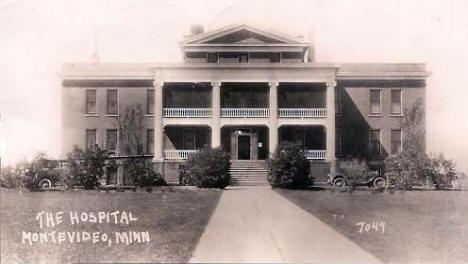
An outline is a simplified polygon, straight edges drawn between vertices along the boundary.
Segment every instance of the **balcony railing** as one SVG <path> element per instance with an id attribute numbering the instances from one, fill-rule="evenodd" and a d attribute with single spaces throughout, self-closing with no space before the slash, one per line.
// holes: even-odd
<path id="1" fill-rule="evenodd" d="M 166 117 L 180 118 L 201 117 L 210 117 L 212 113 L 212 112 L 211 108 L 163 108 L 163 116 Z"/>
<path id="2" fill-rule="evenodd" d="M 306 150 L 306 158 L 310 160 L 320 160 L 325 159 L 326 155 L 326 150 Z"/>
<path id="3" fill-rule="evenodd" d="M 325 108 L 279 108 L 278 111 L 278 115 L 279 117 L 292 118 L 307 118 L 322 117 L 326 117 L 327 112 Z"/>
<path id="4" fill-rule="evenodd" d="M 236 118 L 249 117 L 269 117 L 270 112 L 268 108 L 222 108 L 221 111 L 221 117 L 232 117 Z"/>
<path id="5" fill-rule="evenodd" d="M 173 160 L 184 160 L 186 159 L 192 155 L 198 152 L 198 150 L 164 150 L 164 159 Z"/>

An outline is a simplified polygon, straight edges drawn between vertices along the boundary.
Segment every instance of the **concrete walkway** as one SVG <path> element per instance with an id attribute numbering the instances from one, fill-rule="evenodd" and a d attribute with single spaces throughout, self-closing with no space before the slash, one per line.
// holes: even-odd
<path id="1" fill-rule="evenodd" d="M 192 263 L 199 262 L 292 262 L 325 263 L 382 263 L 379 260 L 342 235 L 332 229 L 317 218 L 298 207 L 268 187 L 257 187 L 243 188 L 239 187 L 224 191 L 212 217 L 195 250 L 191 260 Z"/>

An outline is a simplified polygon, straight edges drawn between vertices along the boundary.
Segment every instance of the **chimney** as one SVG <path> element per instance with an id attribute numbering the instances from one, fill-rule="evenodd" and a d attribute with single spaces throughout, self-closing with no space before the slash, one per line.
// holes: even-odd
<path id="1" fill-rule="evenodd" d="M 198 35 L 204 33 L 204 29 L 203 25 L 199 24 L 193 24 L 191 27 L 191 35 L 193 36 Z"/>

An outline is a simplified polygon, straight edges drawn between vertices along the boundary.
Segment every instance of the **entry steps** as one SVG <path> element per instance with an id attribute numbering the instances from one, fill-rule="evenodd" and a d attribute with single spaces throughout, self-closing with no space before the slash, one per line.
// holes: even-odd
<path id="1" fill-rule="evenodd" d="M 265 186 L 269 185 L 267 180 L 267 176 L 266 161 L 262 160 L 232 160 L 230 168 L 231 181 L 231 185 L 240 186 Z"/>

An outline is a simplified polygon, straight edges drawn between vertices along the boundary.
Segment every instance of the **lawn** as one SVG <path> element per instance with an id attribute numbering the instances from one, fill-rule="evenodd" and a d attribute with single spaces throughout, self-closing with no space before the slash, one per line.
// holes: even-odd
<path id="1" fill-rule="evenodd" d="M 104 193 L 93 191 L 48 192 L 34 193 L 24 192 L 20 193 L 16 190 L 1 189 L 1 263 L 90 263 L 105 262 L 109 263 L 144 262 L 187 262 L 197 243 L 221 195 L 221 191 L 215 190 L 178 190 L 160 189 L 150 193 L 146 192 Z M 84 232 L 94 233 L 99 232 L 100 236 L 105 232 L 108 236 L 107 243 L 101 240 L 94 243 L 90 240 L 78 243 L 76 238 L 70 242 L 68 235 L 63 243 L 53 243 L 51 234 L 47 243 L 22 243 L 22 231 L 31 232 L 68 232 L 82 236 Z M 35 219 L 39 211 L 56 213 L 63 210 L 62 223 L 52 227 L 39 228 L 39 221 Z M 121 232 L 135 231 L 140 232 L 148 232 L 150 241 L 133 239 L 133 243 L 116 244 L 116 231 Z M 119 210 L 119 215 L 110 215 L 108 223 L 106 218 L 101 218 L 101 223 L 91 223 L 91 213 L 106 212 L 111 213 Z M 89 221 L 71 225 L 70 211 L 79 213 L 86 212 Z M 126 224 L 125 218 L 120 222 L 123 217 L 123 210 L 128 215 L 132 212 L 132 219 L 137 219 Z M 119 216 L 117 225 L 113 216 Z M 43 218 L 45 226 L 47 218 Z M 114 240 L 111 245 L 108 240 Z"/>
<path id="2" fill-rule="evenodd" d="M 352 193 L 334 192 L 327 190 L 314 191 L 310 190 L 276 190 L 282 195 L 306 211 L 312 214 L 384 262 L 401 263 L 468 263 L 468 193 L 451 191 L 413 191 L 389 193 L 375 193 L 368 191 L 357 191 Z"/>

